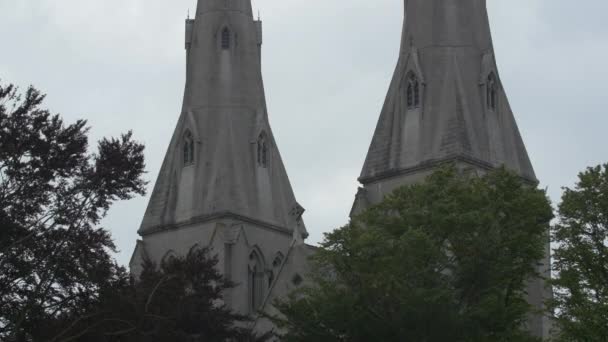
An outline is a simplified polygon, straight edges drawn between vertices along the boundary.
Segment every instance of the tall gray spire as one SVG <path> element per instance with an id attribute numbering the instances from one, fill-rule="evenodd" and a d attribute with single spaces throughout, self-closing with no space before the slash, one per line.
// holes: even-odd
<path id="1" fill-rule="evenodd" d="M 485 0 L 405 0 L 405 17 L 399 58 L 359 180 L 363 184 L 356 196 L 351 216 L 380 201 L 397 187 L 422 181 L 438 165 L 444 162 L 454 162 L 459 168 L 477 170 L 481 172 L 503 165 L 531 182 L 535 182 L 536 178 L 498 73 L 491 36 Z M 552 296 L 543 279 L 530 279 L 528 290 L 528 303 L 541 310 L 546 299 Z M 538 313 L 529 317 L 528 327 L 535 336 L 548 338 L 551 325 L 549 318 Z M 550 279 L 549 243 L 546 244 L 546 257 L 538 267 L 539 273 Z"/>
<path id="2" fill-rule="evenodd" d="M 262 41 L 261 22 L 253 20 L 250 0 L 199 0 L 195 19 L 186 21 L 187 76 L 182 110 L 153 191 L 139 233 L 145 235 L 185 225 L 228 216 L 250 221 L 288 233 L 298 229 L 306 236 L 305 229 L 299 219 L 301 208 L 296 201 L 269 124 L 261 72 L 260 53 Z"/>
<path id="3" fill-rule="evenodd" d="M 497 70 L 488 19 L 485 0 L 405 0 L 405 19 L 399 59 L 360 178 L 363 184 L 429 167 L 446 160 L 458 160 L 485 169 L 503 165 L 532 181 L 536 179 Z"/>

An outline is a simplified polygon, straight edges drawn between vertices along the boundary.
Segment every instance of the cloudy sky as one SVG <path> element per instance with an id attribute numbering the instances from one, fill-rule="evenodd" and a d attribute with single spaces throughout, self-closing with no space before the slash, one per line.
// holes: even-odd
<path id="1" fill-rule="evenodd" d="M 298 200 L 307 210 L 305 217 L 311 236 L 308 242 L 315 243 L 322 239 L 322 234 L 345 223 L 356 191 L 358 177 L 397 59 L 403 15 L 403 0 L 254 0 L 255 11 L 260 10 L 264 24 L 263 70 L 271 123 Z M 94 140 L 132 130 L 136 138 L 147 145 L 148 178 L 152 187 L 180 111 L 184 79 L 184 20 L 189 9 L 193 13 L 197 0 L 0 0 L 0 79 L 25 87 L 31 83 L 48 94 L 46 106 L 70 122 L 80 118 L 88 120 Z M 578 172 L 588 166 L 608 161 L 608 102 L 606 81 L 608 77 L 608 2 L 604 0 L 487 0 L 501 76 L 538 177 L 554 202 L 558 202 L 562 186 L 572 186 Z M 148 198 L 137 198 L 114 206 L 103 223 L 112 233 L 120 250 L 117 259 L 125 265 L 129 260 Z"/>

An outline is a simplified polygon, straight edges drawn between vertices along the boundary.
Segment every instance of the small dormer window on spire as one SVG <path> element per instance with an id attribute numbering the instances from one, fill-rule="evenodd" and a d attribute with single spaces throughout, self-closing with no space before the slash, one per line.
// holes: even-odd
<path id="1" fill-rule="evenodd" d="M 420 105 L 420 84 L 417 77 L 414 73 L 410 73 L 408 77 L 407 84 L 407 108 L 410 109 L 418 108 Z"/>
<path id="2" fill-rule="evenodd" d="M 267 137 L 265 132 L 261 132 L 258 138 L 257 145 L 257 158 L 258 166 L 262 167 L 263 168 L 267 168 L 268 166 L 268 155 L 269 151 Z"/>
<path id="3" fill-rule="evenodd" d="M 221 36 L 221 48 L 225 50 L 230 49 L 231 39 L 231 35 L 230 30 L 226 27 L 222 29 Z"/>
<path id="4" fill-rule="evenodd" d="M 492 110 L 496 110 L 497 106 L 497 83 L 495 74 L 493 72 L 489 74 L 486 85 L 486 97 L 487 105 L 488 109 Z"/>
<path id="5" fill-rule="evenodd" d="M 182 144 L 183 158 L 183 162 L 185 166 L 192 165 L 194 162 L 194 140 L 192 135 L 190 131 L 186 131 L 183 138 Z"/>

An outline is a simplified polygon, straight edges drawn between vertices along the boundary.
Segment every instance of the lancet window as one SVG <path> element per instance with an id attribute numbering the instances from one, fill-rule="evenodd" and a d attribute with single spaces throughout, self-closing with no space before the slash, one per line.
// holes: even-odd
<path id="1" fill-rule="evenodd" d="M 263 298 L 264 292 L 264 266 L 261 258 L 255 250 L 250 254 L 249 259 L 248 284 L 249 290 L 249 299 L 250 310 L 252 313 L 256 311 L 261 306 Z"/>
<path id="2" fill-rule="evenodd" d="M 489 74 L 486 84 L 486 97 L 487 105 L 488 109 L 492 110 L 496 110 L 497 106 L 497 83 L 495 74 L 493 72 Z"/>
<path id="3" fill-rule="evenodd" d="M 408 77 L 407 84 L 407 105 L 408 109 L 412 109 L 420 107 L 420 84 L 418 79 L 414 73 L 410 73 Z"/>
<path id="4" fill-rule="evenodd" d="M 257 161 L 259 166 L 263 168 L 267 168 L 268 166 L 268 159 L 269 155 L 268 141 L 267 136 L 265 132 L 263 132 L 259 135 L 257 143 Z"/>
<path id="5" fill-rule="evenodd" d="M 230 48 L 231 40 L 231 35 L 230 30 L 226 27 L 222 29 L 221 36 L 221 45 L 222 49 L 228 49 Z"/>
<path id="6" fill-rule="evenodd" d="M 194 149 L 195 149 L 193 136 L 192 135 L 190 131 L 186 131 L 184 135 L 182 143 L 183 161 L 185 166 L 194 164 Z"/>

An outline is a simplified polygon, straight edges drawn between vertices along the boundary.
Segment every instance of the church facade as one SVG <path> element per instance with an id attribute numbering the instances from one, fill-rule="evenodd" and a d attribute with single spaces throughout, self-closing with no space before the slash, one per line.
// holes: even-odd
<path id="1" fill-rule="evenodd" d="M 138 274 L 145 257 L 159 263 L 165 258 L 185 254 L 193 248 L 208 246 L 218 255 L 221 272 L 238 285 L 225 294 L 225 302 L 239 313 L 254 314 L 260 309 L 273 314 L 272 302 L 307 282 L 308 258 L 316 249 L 304 243 L 308 233 L 303 218 L 304 210 L 295 198 L 268 120 L 261 69 L 262 23 L 253 19 L 251 0 L 198 0 L 195 19 L 187 19 L 185 39 L 187 74 L 182 110 L 138 233 L 140 237 L 129 266 L 133 274 Z M 353 205 L 351 217 L 375 204 L 397 187 L 422 181 L 439 165 L 448 162 L 479 173 L 504 165 L 532 184 L 536 183 L 536 177 L 500 80 L 495 58 L 485 0 L 404 0 L 406 13 L 398 62 L 359 180 L 361 184 Z M 535 279 L 528 283 L 529 302 L 539 309 L 551 293 L 543 280 Z M 546 316 L 530 316 L 528 328 L 537 336 L 549 337 L 550 322 Z M 266 331 L 273 326 L 267 319 L 259 318 L 253 322 L 255 330 Z M 547 258 L 539 267 L 542 274 L 549 276 L 549 242 L 547 242 Z"/>

